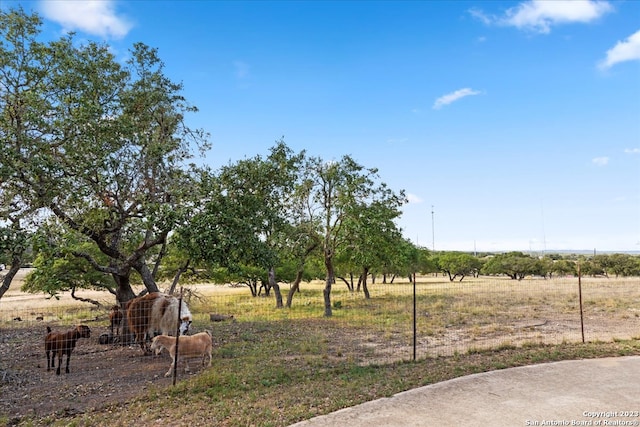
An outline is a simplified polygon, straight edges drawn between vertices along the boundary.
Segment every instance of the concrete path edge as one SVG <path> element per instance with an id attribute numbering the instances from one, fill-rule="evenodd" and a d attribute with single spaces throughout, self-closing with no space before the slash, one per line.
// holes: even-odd
<path id="1" fill-rule="evenodd" d="M 564 361 L 512 368 L 470 375 L 422 387 L 338 411 L 294 424 L 290 427 L 407 427 L 454 426 L 482 427 L 487 426 L 501 427 L 528 426 L 640 426 L 640 356 L 606 358 Z"/>

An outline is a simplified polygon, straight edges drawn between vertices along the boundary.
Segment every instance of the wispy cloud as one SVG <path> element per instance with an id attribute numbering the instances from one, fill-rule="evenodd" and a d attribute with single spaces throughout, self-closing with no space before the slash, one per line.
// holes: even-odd
<path id="1" fill-rule="evenodd" d="M 629 154 L 640 154 L 640 148 L 628 148 L 624 150 L 624 153 Z"/>
<path id="2" fill-rule="evenodd" d="M 592 163 L 597 166 L 604 166 L 608 165 L 609 161 L 609 157 L 597 157 L 592 159 Z"/>
<path id="3" fill-rule="evenodd" d="M 615 46 L 608 50 L 606 54 L 606 58 L 600 62 L 599 67 L 603 69 L 607 69 L 619 63 L 629 61 L 640 60 L 640 30 L 639 30 L 622 41 L 618 41 Z"/>
<path id="4" fill-rule="evenodd" d="M 447 94 L 440 97 L 434 102 L 433 109 L 439 109 L 456 101 L 468 96 L 477 95 L 481 94 L 481 92 L 470 88 L 463 88 Z"/>
<path id="5" fill-rule="evenodd" d="M 107 38 L 114 38 L 118 39 L 126 36 L 133 26 L 133 25 L 126 17 L 117 15 L 113 1 L 109 0 L 88 0 L 84 1 L 66 0 L 59 0 L 57 1 L 40 1 L 40 9 L 45 17 L 62 25 L 66 31 L 81 31 L 89 34 Z"/>
<path id="6" fill-rule="evenodd" d="M 407 193 L 406 196 L 409 204 L 418 204 L 423 202 L 423 201 L 420 197 L 416 195 L 411 193 Z"/>
<path id="7" fill-rule="evenodd" d="M 470 14 L 487 25 L 499 25 L 512 26 L 522 30 L 527 30 L 545 34 L 549 33 L 554 25 L 569 23 L 587 23 L 595 20 L 614 9 L 608 2 L 603 0 L 527 0 L 507 10 L 503 15 L 492 15 L 484 13 L 481 9 L 476 8 L 469 10 Z"/>
<path id="8" fill-rule="evenodd" d="M 394 144 L 399 144 L 406 143 L 408 140 L 408 138 L 389 138 L 388 140 L 387 138 L 387 143 Z"/>
<path id="9" fill-rule="evenodd" d="M 467 11 L 472 15 L 472 16 L 486 25 L 492 25 L 497 19 L 495 16 L 486 14 L 485 12 L 478 8 L 472 8 Z"/>

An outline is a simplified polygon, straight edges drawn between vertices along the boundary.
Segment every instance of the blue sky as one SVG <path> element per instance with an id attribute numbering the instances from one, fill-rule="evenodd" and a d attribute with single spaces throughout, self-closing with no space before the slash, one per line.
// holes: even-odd
<path id="1" fill-rule="evenodd" d="M 123 61 L 134 41 L 157 47 L 171 79 L 184 83 L 186 97 L 201 110 L 188 118 L 190 126 L 205 128 L 211 135 L 212 149 L 204 161 L 214 168 L 242 158 L 265 154 L 281 136 L 291 148 L 330 160 L 349 154 L 365 167 L 378 167 L 381 179 L 396 190 L 405 189 L 410 199 L 399 222 L 407 237 L 420 245 L 439 250 L 509 250 L 540 251 L 567 250 L 640 251 L 640 1 L 634 1 L 360 1 L 284 2 L 160 1 L 9 1 L 3 7 L 22 4 L 25 9 L 37 11 L 45 20 L 45 37 L 57 37 L 71 29 L 82 39 L 104 40 Z"/>

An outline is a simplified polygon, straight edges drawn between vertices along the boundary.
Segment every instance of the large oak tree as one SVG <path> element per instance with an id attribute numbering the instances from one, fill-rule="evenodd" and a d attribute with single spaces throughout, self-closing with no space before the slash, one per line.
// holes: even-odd
<path id="1" fill-rule="evenodd" d="M 107 262 L 98 259 L 89 251 L 72 251 L 74 256 L 82 259 L 95 270 L 110 275 L 115 281 L 117 299 L 122 302 L 132 298 L 131 273 L 137 272 L 148 291 L 156 291 L 157 287 L 149 265 L 151 253 L 166 243 L 168 234 L 182 218 L 195 196 L 189 192 L 198 187 L 190 184 L 194 172 L 187 163 L 193 147 L 207 146 L 207 134 L 185 125 L 185 115 L 196 110 L 181 96 L 182 86 L 166 77 L 156 50 L 140 43 L 134 45 L 125 64 L 118 62 L 107 45 L 91 42 L 79 44 L 72 33 L 52 42 L 39 41 L 42 22 L 37 15 L 26 14 L 22 9 L 0 10 L 0 135 L 3 151 L 0 157 L 0 175 L 3 181 L 3 190 L 18 194 L 30 213 L 38 210 L 41 218 L 54 218 L 71 238 L 76 247 L 79 240 L 90 242 L 104 255 Z M 64 246 L 65 242 L 58 239 L 55 244 Z"/>

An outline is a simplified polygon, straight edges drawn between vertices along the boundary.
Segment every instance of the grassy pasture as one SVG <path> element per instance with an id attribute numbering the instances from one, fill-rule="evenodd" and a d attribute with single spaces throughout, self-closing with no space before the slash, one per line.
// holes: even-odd
<path id="1" fill-rule="evenodd" d="M 582 340 L 578 282 L 576 278 L 511 280 L 504 278 L 467 278 L 461 282 L 450 282 L 445 277 L 419 277 L 416 286 L 416 318 L 418 357 L 450 355 L 474 349 L 484 349 L 507 345 L 519 346 L 525 343 L 542 343 L 549 344 Z M 404 360 L 412 356 L 413 323 L 413 284 L 405 280 L 392 284 L 370 284 L 371 299 L 366 300 L 361 292 L 349 292 L 343 284 L 337 283 L 332 289 L 333 315 L 332 322 L 360 330 L 373 341 L 373 337 L 381 337 L 379 348 L 386 347 L 385 354 L 393 359 Z M 640 279 L 630 279 L 582 278 L 582 291 L 585 340 L 627 339 L 640 335 Z M 233 314 L 237 320 L 264 321 L 284 321 L 321 318 L 323 314 L 322 297 L 323 282 L 303 284 L 303 291 L 296 295 L 291 309 L 276 310 L 274 298 L 252 298 L 247 292 L 230 294 L 223 292 L 210 294 L 193 306 L 195 312 Z"/>

